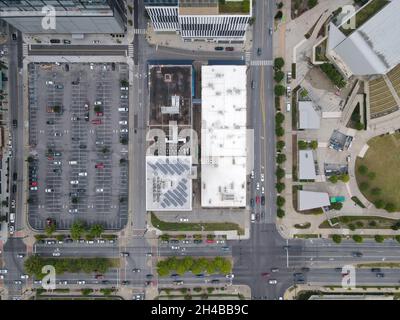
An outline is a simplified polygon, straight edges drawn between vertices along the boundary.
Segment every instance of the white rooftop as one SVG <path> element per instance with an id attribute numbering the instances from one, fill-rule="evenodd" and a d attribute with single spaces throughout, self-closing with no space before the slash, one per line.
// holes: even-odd
<path id="1" fill-rule="evenodd" d="M 400 21 L 399 17 L 400 7 L 400 0 L 393 0 L 361 26 L 347 37 L 339 36 L 340 31 L 331 22 L 329 36 L 330 38 L 328 47 L 336 52 L 354 75 L 362 75 L 385 74 L 396 65 L 400 63 Z"/>
<path id="2" fill-rule="evenodd" d="M 330 202 L 328 193 L 322 192 L 318 192 L 308 191 L 298 190 L 298 209 L 299 211 L 315 209 L 316 208 L 321 208 L 325 206 L 329 206 Z"/>
<path id="3" fill-rule="evenodd" d="M 299 112 L 299 128 L 302 129 L 319 129 L 320 127 L 320 117 L 319 115 L 314 108 L 313 103 L 314 102 L 308 101 L 300 101 L 298 102 Z"/>
<path id="4" fill-rule="evenodd" d="M 188 211 L 192 210 L 192 183 L 191 174 L 192 156 L 146 156 L 146 211 Z"/>
<path id="5" fill-rule="evenodd" d="M 299 179 L 302 180 L 315 180 L 316 178 L 316 173 L 314 159 L 312 150 L 299 150 Z"/>
<path id="6" fill-rule="evenodd" d="M 201 151 L 201 201 L 203 207 L 246 207 L 246 164 L 247 160 L 246 131 L 246 118 L 247 114 L 246 97 L 246 66 L 235 66 L 224 65 L 220 66 L 202 66 L 202 118 Z"/>

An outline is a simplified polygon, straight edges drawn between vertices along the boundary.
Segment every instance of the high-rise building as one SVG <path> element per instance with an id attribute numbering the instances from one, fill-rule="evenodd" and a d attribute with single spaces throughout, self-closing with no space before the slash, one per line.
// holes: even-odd
<path id="1" fill-rule="evenodd" d="M 92 33 L 124 33 L 126 26 L 126 9 L 124 0 L 0 0 L 0 18 L 6 21 L 24 33 L 69 33 L 73 34 Z M 42 22 L 46 15 L 46 11 L 41 11 L 47 6 L 53 6 L 55 10 L 55 29 L 49 28 L 43 28 Z"/>
<path id="2" fill-rule="evenodd" d="M 195 39 L 200 39 L 208 41 L 244 41 L 246 30 L 252 14 L 252 5 L 250 0 L 227 0 L 223 1 L 215 0 L 144 0 L 146 9 L 152 22 L 155 32 L 176 32 L 180 34 L 185 41 L 191 41 Z"/>

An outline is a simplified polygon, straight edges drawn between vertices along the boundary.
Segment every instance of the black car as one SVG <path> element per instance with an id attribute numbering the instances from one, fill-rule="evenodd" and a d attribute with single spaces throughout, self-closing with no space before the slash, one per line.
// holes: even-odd
<path id="1" fill-rule="evenodd" d="M 257 55 L 260 56 L 262 52 L 260 47 L 259 49 L 258 47 L 257 51 Z"/>
<path id="2" fill-rule="evenodd" d="M 261 196 L 261 205 L 265 205 L 265 196 Z"/>
<path id="3" fill-rule="evenodd" d="M 254 204 L 254 200 L 252 197 L 250 200 L 250 205 L 253 209 L 255 202 Z"/>
<path id="4" fill-rule="evenodd" d="M 215 47 L 215 50 L 218 51 L 222 51 L 225 49 L 222 47 Z"/>
<path id="5" fill-rule="evenodd" d="M 121 284 L 124 285 L 129 285 L 130 283 L 130 281 L 122 281 Z"/>
<path id="6" fill-rule="evenodd" d="M 62 42 L 58 39 L 50 39 L 50 43 L 59 43 Z"/>
<path id="7" fill-rule="evenodd" d="M 220 282 L 220 280 L 218 279 L 214 279 L 210 281 L 212 282 L 210 283 L 216 284 Z"/>
<path id="8" fill-rule="evenodd" d="M 147 274 L 146 277 L 148 279 L 152 279 L 153 278 L 153 274 Z"/>
<path id="9" fill-rule="evenodd" d="M 12 40 L 16 41 L 17 40 L 17 36 L 14 32 L 12 35 Z"/>
<path id="10" fill-rule="evenodd" d="M 69 65 L 67 64 L 65 64 L 65 71 L 68 72 L 69 72 Z"/>
<path id="11" fill-rule="evenodd" d="M 203 241 L 199 239 L 196 239 L 192 242 L 196 244 L 201 244 Z"/>
<path id="12" fill-rule="evenodd" d="M 14 181 L 17 180 L 17 172 L 14 172 L 13 175 L 13 179 Z"/>
<path id="13" fill-rule="evenodd" d="M 381 273 L 379 272 L 381 272 L 381 268 L 371 268 L 371 272 Z"/>
<path id="14" fill-rule="evenodd" d="M 352 256 L 355 257 L 361 257 L 364 255 L 360 252 L 352 252 Z"/>
<path id="15" fill-rule="evenodd" d="M 301 271 L 305 272 L 309 272 L 310 270 L 310 268 L 308 267 L 303 267 L 302 266 Z"/>
<path id="16" fill-rule="evenodd" d="M 13 127 L 16 128 L 17 126 L 17 121 L 15 118 L 13 121 Z"/>

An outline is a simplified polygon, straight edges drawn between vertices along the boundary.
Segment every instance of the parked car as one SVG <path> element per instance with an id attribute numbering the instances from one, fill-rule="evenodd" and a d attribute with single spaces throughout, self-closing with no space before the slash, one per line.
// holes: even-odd
<path id="1" fill-rule="evenodd" d="M 225 51 L 234 51 L 234 47 L 227 47 L 226 46 Z"/>
<path id="2" fill-rule="evenodd" d="M 214 48 L 216 51 L 223 51 L 224 49 L 225 48 L 219 46 Z"/>

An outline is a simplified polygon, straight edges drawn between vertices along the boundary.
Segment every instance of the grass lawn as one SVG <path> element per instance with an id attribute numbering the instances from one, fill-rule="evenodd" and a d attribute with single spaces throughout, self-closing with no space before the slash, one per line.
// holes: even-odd
<path id="1" fill-rule="evenodd" d="M 381 199 L 386 203 L 393 203 L 398 208 L 400 208 L 400 134 L 396 133 L 389 135 L 379 136 L 372 139 L 368 142 L 369 148 L 364 158 L 357 158 L 356 163 L 356 178 L 359 185 L 364 182 L 367 182 L 369 186 L 368 190 L 362 192 L 367 199 L 372 202 Z M 368 169 L 368 173 L 373 172 L 376 174 L 374 179 L 370 179 L 367 174 L 362 176 L 357 169 L 362 165 L 365 165 Z M 377 196 L 371 194 L 372 188 L 381 188 L 381 195 Z"/>
<path id="2" fill-rule="evenodd" d="M 236 13 L 240 14 L 245 13 L 243 14 L 249 13 L 250 9 L 250 0 L 244 0 L 240 1 L 234 2 L 223 1 L 219 1 L 219 13 L 221 14 L 232 13 Z"/>
<path id="3" fill-rule="evenodd" d="M 333 228 L 348 227 L 349 223 L 355 225 L 358 230 L 358 228 L 367 229 L 390 229 L 398 220 L 371 216 L 367 217 L 357 216 L 343 216 L 335 218 L 331 219 L 332 224 L 339 222 L 339 224 L 333 227 L 330 226 L 327 220 L 320 224 L 319 228 Z M 356 225 L 361 222 L 364 226 L 359 227 Z M 371 224 L 372 221 L 376 222 Z"/>
<path id="4" fill-rule="evenodd" d="M 161 220 L 153 213 L 151 213 L 151 222 L 153 226 L 163 231 L 225 231 L 234 230 L 238 231 L 239 236 L 240 235 L 244 234 L 244 230 L 237 224 L 229 222 L 211 223 L 184 223 L 166 222 Z"/>

